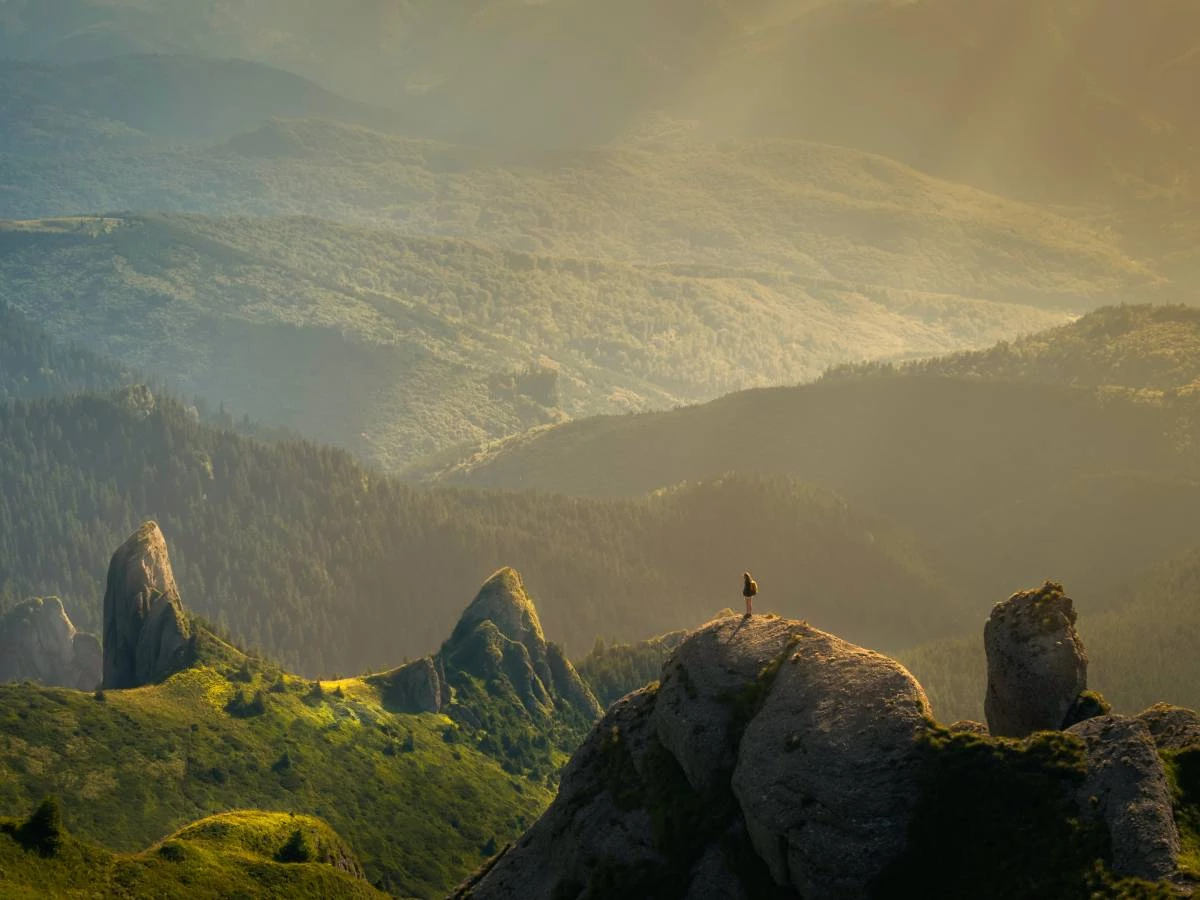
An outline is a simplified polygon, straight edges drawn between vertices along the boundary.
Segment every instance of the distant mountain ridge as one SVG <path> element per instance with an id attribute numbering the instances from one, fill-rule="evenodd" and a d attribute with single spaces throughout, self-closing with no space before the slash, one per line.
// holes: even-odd
<path id="1" fill-rule="evenodd" d="M 253 129 L 271 117 L 329 119 L 388 130 L 398 120 L 394 113 L 341 98 L 300 77 L 266 65 L 245 60 L 169 55 L 132 55 L 61 66 L 8 60 L 0 61 L 0 121 L 3 125 L 0 147 L 10 155 L 52 147 L 56 141 L 79 145 L 91 138 L 101 145 L 110 141 L 123 151 L 149 141 L 166 145 L 203 140 L 209 142 Z"/>
<path id="2" fill-rule="evenodd" d="M 751 564 L 804 576 L 810 586 L 839 584 L 840 603 L 820 605 L 828 620 L 878 641 L 890 631 L 912 642 L 957 630 L 955 601 L 913 542 L 872 517 L 861 517 L 839 497 L 783 480 L 719 478 L 631 502 L 590 502 L 526 493 L 425 490 L 373 473 L 342 452 L 301 442 L 259 443 L 204 424 L 169 396 L 136 408 L 119 397 L 86 396 L 0 405 L 0 475 L 10 487 L 0 511 L 0 565 L 8 575 L 0 587 L 0 606 L 12 606 L 32 596 L 60 595 L 78 628 L 100 632 L 101 575 L 114 545 L 146 518 L 155 518 L 174 545 L 175 578 L 200 611 L 239 638 L 308 673 L 359 671 L 430 651 L 452 629 L 456 611 L 445 598 L 465 594 L 499 565 L 518 564 L 537 589 L 548 630 L 580 653 L 601 633 L 629 640 L 661 631 L 712 607 L 705 590 Z M 783 608 L 815 607 L 804 595 L 776 594 L 767 601 Z M 871 610 L 879 593 L 906 599 L 891 615 Z M 719 548 L 698 562 L 689 549 L 699 540 Z"/>
<path id="3" fill-rule="evenodd" d="M 484 449 L 433 475 L 435 481 L 491 488 L 533 488 L 595 496 L 629 495 L 714 472 L 733 471 L 783 474 L 827 487 L 915 531 L 960 583 L 985 596 L 1004 590 L 1004 578 L 1031 580 L 1059 571 L 1084 593 L 1111 592 L 1123 581 L 1190 548 L 1197 522 L 1192 509 L 1200 463 L 1195 453 L 1200 414 L 1191 386 L 1194 314 L 1182 307 L 1160 309 L 1119 308 L 1099 311 L 1062 330 L 976 353 L 897 369 L 866 366 L 860 378 L 852 367 L 813 385 L 739 393 L 699 406 L 633 417 L 593 419 L 542 430 Z"/>
<path id="4" fill-rule="evenodd" d="M 961 0 L 901 3 L 850 0 L 690 4 L 686 10 L 666 2 L 568 2 L 530 6 L 480 0 L 452 7 L 425 1 L 394 8 L 359 2 L 334 14 L 320 3 L 143 3 L 61 0 L 8 12 L 0 48 L 11 56 L 72 61 L 149 51 L 258 59 L 305 75 L 342 93 L 401 109 L 421 133 L 474 142 L 596 145 L 660 121 L 725 137 L 779 135 L 808 137 L 880 152 L 938 174 L 1019 193 L 1075 199 L 1194 192 L 1195 167 L 1189 150 L 1198 126 L 1189 88 L 1195 79 L 1196 10 L 1187 3 L 1160 0 L 1130 8 L 1097 0 L 969 3 Z"/>

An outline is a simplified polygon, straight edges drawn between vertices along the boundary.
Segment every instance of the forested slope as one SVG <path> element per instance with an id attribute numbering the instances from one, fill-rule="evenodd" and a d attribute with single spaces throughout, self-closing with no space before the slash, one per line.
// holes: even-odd
<path id="1" fill-rule="evenodd" d="M 159 520 L 175 552 L 178 578 L 187 603 L 240 638 L 307 672 L 349 672 L 391 664 L 436 645 L 457 616 L 458 605 L 488 573 L 505 564 L 520 568 L 537 598 L 549 633 L 580 653 L 600 634 L 630 639 L 679 627 L 736 600 L 741 570 L 764 570 L 764 604 L 809 616 L 878 645 L 896 646 L 955 629 L 958 605 L 910 540 L 876 518 L 860 516 L 838 496 L 781 480 L 729 477 L 632 500 L 590 501 L 540 494 L 421 489 L 369 472 L 345 453 L 307 443 L 261 444 L 202 424 L 169 398 L 149 406 L 128 394 L 12 403 L 0 408 L 0 480 L 6 501 L 0 509 L 0 595 L 7 604 L 28 596 L 61 595 L 78 627 L 97 628 L 104 565 L 113 546 L 146 518 Z"/>
<path id="2" fill-rule="evenodd" d="M 548 257 L 447 238 L 429 239 L 308 219 L 211 219 L 199 217 L 122 216 L 6 224 L 0 228 L 0 288 L 6 300 L 61 341 L 77 341 L 218 406 L 352 450 L 389 468 L 460 442 L 501 436 L 569 415 L 659 407 L 744 386 L 814 377 L 831 364 L 868 355 L 894 357 L 958 349 L 1056 321 L 1046 312 L 931 294 L 919 275 L 897 286 L 852 284 L 839 276 L 810 278 L 775 272 Z M 1046 284 L 1002 285 L 1012 266 L 998 265 L 992 286 L 964 282 L 956 290 L 1032 302 L 1043 287 L 1068 306 L 1146 277 L 1083 246 L 1076 264 L 1051 266 Z M 531 369 L 548 373 L 548 389 L 531 389 L 513 380 L 514 373 Z M 851 241 L 841 252 L 847 268 L 873 253 Z M 1096 263 L 1095 274 L 1078 281 L 1075 271 Z M 890 270 L 886 253 L 876 264 Z"/>
<path id="3" fill-rule="evenodd" d="M 1161 311 L 1102 310 L 1060 333 L 1038 336 L 992 351 L 904 368 L 876 377 L 845 372 L 812 385 L 739 393 L 702 406 L 630 417 L 603 417 L 547 429 L 487 448 L 433 475 L 435 480 L 484 487 L 522 487 L 598 496 L 638 494 L 660 485 L 726 471 L 783 474 L 838 491 L 852 501 L 913 530 L 933 547 L 954 582 L 984 597 L 1000 595 L 1016 586 L 1059 576 L 1082 595 L 1109 592 L 1147 567 L 1189 550 L 1200 530 L 1196 512 L 1200 410 L 1190 389 L 1191 311 L 1177 308 Z M 1028 367 L 1045 369 L 1042 377 L 1014 378 L 1005 360 L 1029 355 Z M 1090 371 L 1079 378 L 1053 376 L 1051 369 Z M 1115 354 L 1125 359 L 1118 368 L 1108 358 Z"/>

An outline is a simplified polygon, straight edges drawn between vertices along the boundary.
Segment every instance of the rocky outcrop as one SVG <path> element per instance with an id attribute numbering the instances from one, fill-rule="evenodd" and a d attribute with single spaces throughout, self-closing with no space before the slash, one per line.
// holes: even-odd
<path id="1" fill-rule="evenodd" d="M 77 631 L 65 611 L 60 599 L 52 597 L 31 599 L 17 605 L 0 618 L 0 681 L 31 680 L 46 685 L 92 690 L 101 683 L 102 663 L 99 643 L 94 636 Z"/>
<path id="2" fill-rule="evenodd" d="M 985 645 L 988 675 L 985 711 L 991 735 L 1007 737 L 1023 737 L 1040 730 L 1060 730 L 1080 694 L 1087 689 L 1087 656 L 1075 627 L 1076 616 L 1072 600 L 1066 596 L 1061 585 L 1048 582 L 1039 589 L 1018 593 L 995 606 L 985 626 Z"/>
<path id="3" fill-rule="evenodd" d="M 448 690 L 438 669 L 436 660 L 432 657 L 424 657 L 386 673 L 369 677 L 367 682 L 381 687 L 384 702 L 392 711 L 405 713 L 440 712 L 448 699 Z"/>
<path id="4" fill-rule="evenodd" d="M 587 885 L 595 883 L 596 866 L 610 860 L 631 871 L 662 872 L 668 861 L 655 847 L 653 818 L 649 810 L 637 807 L 626 792 L 636 792 L 640 774 L 635 767 L 644 761 L 655 735 L 650 720 L 656 694 L 645 689 L 619 700 L 592 731 L 564 769 L 557 798 L 538 821 L 485 875 L 455 896 L 477 898 L 546 898 L 561 896 L 600 898 L 601 893 L 587 893 Z"/>
<path id="5" fill-rule="evenodd" d="M 1071 728 L 1068 732 L 1082 739 L 1086 745 L 1087 776 L 1077 795 L 1084 817 L 1095 817 L 1104 822 L 1110 838 L 1113 870 L 1120 874 L 1156 881 L 1169 878 L 1177 872 L 1180 841 L 1173 815 L 1171 793 L 1162 762 L 1149 730 L 1141 720 L 1117 716 L 1105 716 L 1090 719 Z"/>
<path id="6" fill-rule="evenodd" d="M 137 384 L 129 386 L 116 393 L 116 404 L 135 417 L 141 419 L 149 417 L 156 409 L 157 401 L 150 389 L 146 385 Z"/>
<path id="7" fill-rule="evenodd" d="M 929 707 L 921 688 L 898 663 L 796 622 L 770 617 L 716 620 L 688 637 L 664 666 L 661 684 L 629 695 L 611 708 L 567 766 L 558 797 L 540 821 L 482 877 L 459 895 L 479 898 L 542 897 L 683 896 L 694 898 L 773 896 L 818 898 L 860 896 L 901 850 L 920 784 L 918 736 L 928 726 Z"/>
<path id="8" fill-rule="evenodd" d="M 519 574 L 511 568 L 503 568 L 491 576 L 465 611 L 450 638 L 438 653 L 435 663 L 452 685 L 456 672 L 510 689 L 524 707 L 526 714 L 536 719 L 549 718 L 557 711 L 573 713 L 591 722 L 603 712 L 591 692 L 559 648 L 546 641 L 536 609 L 527 594 Z"/>
<path id="9" fill-rule="evenodd" d="M 1189 750 L 1200 750 L 1200 713 L 1192 710 L 1161 703 L 1148 708 L 1136 717 L 1147 729 L 1157 748 L 1161 751 L 1179 752 Z"/>
<path id="10" fill-rule="evenodd" d="M 920 792 L 920 763 L 915 750 L 916 739 L 933 719 L 929 703 L 919 683 L 895 661 L 810 628 L 800 627 L 761 710 L 745 729 L 732 782 L 757 854 L 766 862 L 776 884 L 793 886 L 804 898 L 858 896 L 905 847 L 907 826 Z"/>
<path id="11" fill-rule="evenodd" d="M 760 673 L 770 664 L 778 660 L 793 640 L 795 623 L 779 618 L 758 618 L 726 617 L 694 634 L 679 646 L 664 667 L 658 699 L 655 705 L 654 724 L 658 738 L 676 759 L 694 789 L 705 793 L 721 781 L 728 781 L 736 763 L 738 745 L 745 722 L 735 723 L 735 717 L 745 717 Z"/>
<path id="12" fill-rule="evenodd" d="M 628 897 L 697 900 L 771 897 L 775 900 L 910 896 L 1074 896 L 1108 884 L 1113 875 L 1179 883 L 1180 838 L 1160 750 L 1200 749 L 1200 714 L 1158 706 L 1133 719 L 1109 715 L 1102 696 L 1083 691 L 1086 659 L 1075 631 L 1072 604 L 1055 584 L 1000 603 L 988 624 L 987 637 L 993 680 L 988 713 L 994 728 L 1028 733 L 1022 741 L 999 738 L 977 721 L 936 726 L 922 688 L 899 663 L 798 622 L 772 617 L 721 617 L 687 636 L 663 665 L 660 681 L 617 701 L 566 766 L 558 796 L 537 824 L 454 895 L 477 900 Z M 1062 733 L 1063 718 L 1082 719 Z M 1018 686 L 1033 698 L 1021 706 Z"/>
<path id="13" fill-rule="evenodd" d="M 131 688 L 160 681 L 189 664 L 192 652 L 191 631 L 172 572 L 165 540 L 157 524 L 147 521 L 113 555 L 109 568 L 104 602 L 103 683 L 109 689 Z"/>

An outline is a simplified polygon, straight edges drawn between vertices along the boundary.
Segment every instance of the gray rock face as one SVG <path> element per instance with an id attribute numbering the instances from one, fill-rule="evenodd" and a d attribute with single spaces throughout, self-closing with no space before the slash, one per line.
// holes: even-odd
<path id="1" fill-rule="evenodd" d="M 716 620 L 687 638 L 664 665 L 659 696 L 655 706 L 654 725 L 660 741 L 678 761 L 691 785 L 701 793 L 710 791 L 719 781 L 727 781 L 734 767 L 740 732 L 732 727 L 739 703 L 748 701 L 747 691 L 753 688 L 762 670 L 781 656 L 791 640 L 797 624 L 786 619 L 762 617 L 728 617 Z"/>
<path id="2" fill-rule="evenodd" d="M 440 712 L 448 698 L 448 689 L 443 682 L 433 657 L 424 657 L 386 673 L 369 677 L 368 682 L 382 687 L 384 702 L 392 709 L 403 713 Z"/>
<path id="3" fill-rule="evenodd" d="M 95 689 L 101 681 L 101 663 L 98 652 L 99 644 L 93 636 L 77 632 L 57 597 L 31 599 L 15 606 L 0 621 L 0 681 L 31 680 L 47 685 L 87 690 Z"/>
<path id="4" fill-rule="evenodd" d="M 1200 747 L 1200 714 L 1193 710 L 1173 706 L 1166 704 L 1156 704 L 1135 717 L 1145 725 L 1159 750 L 1164 751 L 1181 751 Z"/>
<path id="5" fill-rule="evenodd" d="M 592 887 L 598 861 L 613 860 L 630 869 L 663 867 L 667 860 L 655 849 L 653 820 L 647 810 L 631 808 L 622 796 L 621 760 L 632 766 L 644 759 L 654 732 L 649 719 L 655 700 L 653 693 L 642 689 L 615 703 L 565 767 L 557 798 L 538 821 L 480 880 L 454 895 L 484 900 L 569 896 L 587 900 L 603 900 L 605 893 Z"/>
<path id="6" fill-rule="evenodd" d="M 902 849 L 918 788 L 916 736 L 926 727 L 930 708 L 921 689 L 899 664 L 796 622 L 767 617 L 713 621 L 688 637 L 665 664 L 659 688 L 642 689 L 615 703 L 567 766 L 557 800 L 519 843 L 457 896 L 479 898 L 581 898 L 685 896 L 691 900 L 733 900 L 754 895 L 749 885 L 776 882 L 778 897 L 862 897 L 871 881 Z M 686 833 L 682 844 L 663 837 L 671 822 Z"/>
<path id="7" fill-rule="evenodd" d="M 740 881 L 730 867 L 727 855 L 722 848 L 721 842 L 710 844 L 689 874 L 690 881 L 684 900 L 753 900 L 746 887 Z"/>
<path id="8" fill-rule="evenodd" d="M 492 575 L 483 585 L 475 598 L 462 615 L 456 630 L 468 630 L 478 622 L 491 621 L 508 639 L 522 644 L 529 648 L 545 648 L 545 638 L 536 609 L 526 593 L 521 576 L 511 568 L 503 568 Z"/>
<path id="9" fill-rule="evenodd" d="M 985 702 L 985 711 L 991 735 L 1007 737 L 1024 737 L 1038 730 L 1059 730 L 1078 695 L 1087 689 L 1087 655 L 1074 626 L 1076 618 L 1072 600 L 1064 594 L 1061 586 L 1048 582 L 1041 588 L 1016 594 L 995 606 L 985 627 L 985 647 L 988 664 L 988 684 Z"/>
<path id="10" fill-rule="evenodd" d="M 146 522 L 113 555 L 109 568 L 104 605 L 103 680 L 105 689 L 131 688 L 159 681 L 189 664 L 190 630 L 170 565 L 166 542 L 156 523 Z"/>
<path id="11" fill-rule="evenodd" d="M 1085 816 L 1095 816 L 1104 822 L 1110 834 L 1113 857 L 1112 867 L 1117 873 L 1154 881 L 1168 878 L 1177 872 L 1180 842 L 1173 816 L 1170 790 L 1160 757 L 1149 730 L 1141 720 L 1117 716 L 1106 716 L 1087 720 L 1067 730 L 1085 741 L 1087 756 L 1087 777 L 1079 792 L 1080 807 Z"/>
<path id="12" fill-rule="evenodd" d="M 800 640 L 791 646 L 761 710 L 749 724 L 741 740 L 732 784 L 754 846 L 777 884 L 792 887 L 804 898 L 864 897 L 872 880 L 903 851 L 912 814 L 920 792 L 916 739 L 932 719 L 929 703 L 920 685 L 898 662 L 810 628 L 792 625 Z"/>

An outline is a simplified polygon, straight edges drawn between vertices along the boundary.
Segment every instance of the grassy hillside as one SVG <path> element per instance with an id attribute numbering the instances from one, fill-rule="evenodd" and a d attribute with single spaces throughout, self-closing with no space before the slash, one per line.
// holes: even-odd
<path id="1" fill-rule="evenodd" d="M 184 671 L 159 686 L 91 694 L 18 685 L 0 687 L 0 812 L 21 814 L 49 793 L 65 797 L 63 817 L 70 832 L 120 852 L 138 852 L 191 820 L 244 807 L 323 817 L 348 840 L 372 882 L 399 896 L 438 896 L 533 821 L 551 798 L 546 786 L 502 770 L 500 763 L 459 737 L 459 726 L 443 714 L 406 715 L 389 711 L 380 689 L 358 678 L 316 685 L 263 666 L 241 670 L 202 666 Z M 196 826 L 176 837 L 200 841 L 213 829 Z M 193 854 L 185 844 L 184 863 Z"/>
<path id="2" fill-rule="evenodd" d="M 608 263 L 501 251 L 462 241 L 405 238 L 393 232 L 337 225 L 310 219 L 260 220 L 151 216 L 13 223 L 0 227 L 0 289 L 10 303 L 59 339 L 87 341 L 87 346 L 233 412 L 350 448 L 368 459 L 393 467 L 456 443 L 503 435 L 568 415 L 661 406 L 750 384 L 812 377 L 832 362 L 868 355 L 904 355 L 945 349 L 1045 320 L 1028 311 L 985 310 L 984 321 L 958 325 L 965 310 L 955 303 L 785 276 Z M 550 382 L 529 386 L 513 375 L 531 367 Z"/>
<path id="3" fill-rule="evenodd" d="M 215 898 L 238 896 L 273 898 L 371 898 L 387 896 L 345 869 L 358 868 L 352 854 L 338 836 L 321 821 L 309 816 L 248 811 L 219 814 L 189 825 L 141 853 L 120 854 L 72 836 L 51 814 L 53 808 L 42 806 L 27 819 L 0 820 L 0 889 L 13 900 L 34 900 L 51 894 L 56 897 L 135 896 L 166 898 Z"/>

